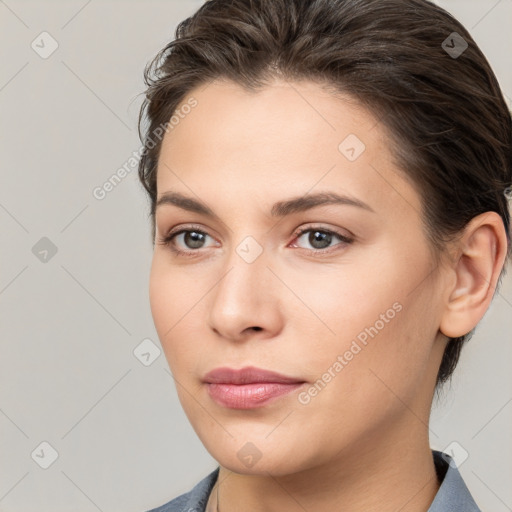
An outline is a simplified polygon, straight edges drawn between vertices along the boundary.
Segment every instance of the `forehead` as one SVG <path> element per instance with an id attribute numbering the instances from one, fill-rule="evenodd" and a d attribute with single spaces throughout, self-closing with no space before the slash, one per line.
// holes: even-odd
<path id="1" fill-rule="evenodd" d="M 338 157 L 338 145 L 345 136 L 352 132 L 361 139 L 369 139 L 368 132 L 373 131 L 371 138 L 377 139 L 380 131 L 371 129 L 377 125 L 376 119 L 349 96 L 337 97 L 320 85 L 309 81 L 296 83 L 279 80 L 256 90 L 248 90 L 232 82 L 224 80 L 201 86 L 191 91 L 178 107 L 179 123 L 171 126 L 170 131 L 166 136 L 163 151 L 167 148 L 177 157 L 184 152 L 188 159 L 195 157 L 200 158 L 208 151 L 218 160 L 223 156 L 217 149 L 222 148 L 226 159 L 234 159 L 242 150 L 245 160 L 263 160 L 271 156 L 275 158 L 280 154 L 286 154 L 287 158 L 296 157 L 316 158 L 314 147 L 330 148 L 330 152 Z M 196 106 L 183 116 L 180 112 L 192 97 L 197 102 Z M 189 149 L 201 150 L 193 153 Z"/>
<path id="2" fill-rule="evenodd" d="M 405 194 L 419 209 L 419 199 L 397 171 L 390 150 L 390 144 L 383 127 L 372 114 L 351 97 L 334 94 L 322 85 L 312 82 L 291 82 L 278 80 L 256 91 L 249 91 L 232 82 L 218 81 L 203 85 L 191 91 L 177 108 L 179 122 L 171 126 L 162 143 L 157 176 L 158 193 L 170 188 L 186 192 L 188 187 L 193 187 L 194 193 L 212 196 L 211 189 L 243 198 L 249 192 L 264 197 L 286 191 L 288 195 L 303 194 L 317 186 L 364 197 L 366 202 L 389 188 L 390 195 Z M 195 106 L 189 110 L 182 107 L 192 100 Z"/>

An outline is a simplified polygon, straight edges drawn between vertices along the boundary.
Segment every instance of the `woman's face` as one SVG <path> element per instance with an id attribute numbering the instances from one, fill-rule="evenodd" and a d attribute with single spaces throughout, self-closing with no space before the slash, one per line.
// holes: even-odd
<path id="1" fill-rule="evenodd" d="M 379 122 L 352 100 L 336 98 L 314 83 L 277 81 L 253 94 L 232 83 L 218 81 L 192 91 L 182 104 L 190 103 L 164 138 L 157 175 L 156 241 L 150 281 L 150 299 L 154 321 L 185 412 L 205 447 L 221 465 L 239 473 L 284 475 L 357 454 L 426 430 L 432 393 L 446 339 L 438 331 L 442 309 L 442 271 L 433 262 L 420 217 L 420 197 L 392 162 L 390 145 Z M 243 401 L 241 386 L 213 386 L 204 382 L 207 372 L 220 367 L 239 369 L 250 366 L 277 372 L 300 383 L 292 386 L 252 386 L 253 398 Z M 166 245 L 158 241 L 183 230 Z M 266 399 L 265 391 L 287 391 Z M 177 194 L 191 199 L 177 204 Z"/>

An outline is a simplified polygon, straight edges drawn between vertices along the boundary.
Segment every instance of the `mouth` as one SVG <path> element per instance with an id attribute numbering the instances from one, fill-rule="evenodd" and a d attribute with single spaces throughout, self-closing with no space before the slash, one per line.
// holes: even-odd
<path id="1" fill-rule="evenodd" d="M 301 379 L 250 366 L 239 370 L 225 367 L 215 369 L 206 374 L 203 381 L 206 385 L 210 397 L 218 404 L 227 408 L 240 409 L 249 409 L 263 406 L 278 398 L 286 395 L 300 387 L 306 382 Z"/>

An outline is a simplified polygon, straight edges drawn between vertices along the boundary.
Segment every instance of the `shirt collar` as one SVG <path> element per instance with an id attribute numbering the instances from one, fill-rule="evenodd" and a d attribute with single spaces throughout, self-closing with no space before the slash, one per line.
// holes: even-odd
<path id="1" fill-rule="evenodd" d="M 433 450 L 434 463 L 441 484 L 433 502 L 427 512 L 443 512 L 447 511 L 454 512 L 481 512 L 464 482 L 456 465 L 452 457 L 444 452 Z"/>

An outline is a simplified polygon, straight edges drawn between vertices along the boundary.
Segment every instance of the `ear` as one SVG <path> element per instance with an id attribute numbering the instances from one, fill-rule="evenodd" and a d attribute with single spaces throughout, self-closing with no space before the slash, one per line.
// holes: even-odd
<path id="1" fill-rule="evenodd" d="M 463 336 L 472 330 L 478 323 L 484 315 L 488 308 L 495 292 L 499 276 L 505 261 L 507 252 L 507 240 L 506 233 L 502 219 L 496 212 L 486 212 L 474 218 L 468 223 L 461 237 L 455 244 L 455 257 L 452 263 L 454 276 L 447 291 L 447 301 L 442 315 L 440 327 L 441 332 L 451 338 Z"/>

